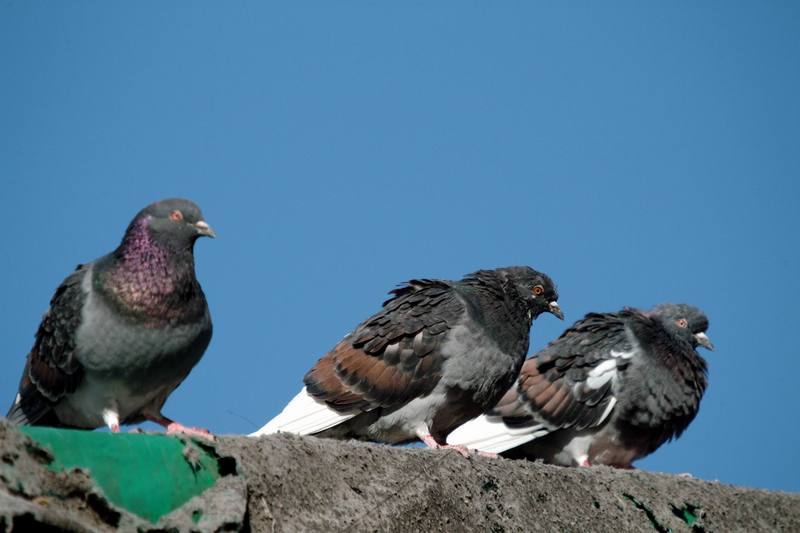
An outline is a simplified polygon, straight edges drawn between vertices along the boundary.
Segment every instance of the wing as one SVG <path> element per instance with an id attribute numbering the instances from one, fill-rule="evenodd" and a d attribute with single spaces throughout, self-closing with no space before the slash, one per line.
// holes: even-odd
<path id="1" fill-rule="evenodd" d="M 628 365 L 634 354 L 633 348 L 626 336 L 624 320 L 616 314 L 590 314 L 567 331 L 556 341 L 527 361 L 522 370 L 517 386 L 518 403 L 535 419 L 545 424 L 549 429 L 572 428 L 580 430 L 599 425 L 605 420 L 616 402 L 612 387 L 621 370 Z M 509 423 L 514 423 L 520 412 L 518 408 L 505 415 L 498 413 Z"/>
<path id="2" fill-rule="evenodd" d="M 407 285 L 392 291 L 393 297 L 385 302 L 382 310 L 365 321 L 317 362 L 304 378 L 305 387 L 279 414 L 251 436 L 258 436 L 281 432 L 304 434 L 315 434 L 338 425 L 359 414 L 376 408 L 400 405 L 418 396 L 430 393 L 438 383 L 444 358 L 439 348 L 450 328 L 462 318 L 466 309 L 449 282 L 434 280 L 411 280 Z"/>
<path id="3" fill-rule="evenodd" d="M 561 428 L 584 429 L 602 424 L 615 406 L 614 384 L 634 353 L 625 331 L 625 313 L 602 314 L 591 313 L 568 329 L 557 339 L 524 363 L 515 388 L 510 389 L 493 409 L 483 416 L 460 427 L 448 437 L 448 442 L 497 453 L 502 452 Z"/>
<path id="4" fill-rule="evenodd" d="M 430 393 L 439 381 L 444 358 L 440 348 L 450 329 L 464 316 L 465 306 L 449 282 L 422 279 L 409 281 L 407 285 L 393 291 L 393 297 L 385 302 L 382 310 L 361 324 L 332 350 L 320 359 L 304 378 L 307 391 L 314 398 L 341 412 L 356 410 L 365 411 L 379 407 L 389 407 L 403 404 L 417 397 Z"/>
<path id="5" fill-rule="evenodd" d="M 36 333 L 34 345 L 28 356 L 16 399 L 7 416 L 12 421 L 22 424 L 31 424 L 42 423 L 54 404 L 65 395 L 75 391 L 82 378 L 83 368 L 75 357 L 76 343 L 76 333 L 81 321 L 81 312 L 86 296 L 81 286 L 84 277 L 90 270 L 90 266 L 79 265 L 75 272 L 65 279 L 56 291 Z"/>

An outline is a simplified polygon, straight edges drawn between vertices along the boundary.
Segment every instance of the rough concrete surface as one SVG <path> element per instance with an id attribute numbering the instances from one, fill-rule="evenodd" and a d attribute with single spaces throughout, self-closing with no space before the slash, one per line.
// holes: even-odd
<path id="1" fill-rule="evenodd" d="M 478 457 L 466 459 L 454 452 L 402 448 L 282 435 L 251 439 L 223 439 L 220 450 L 240 459 L 241 468 L 247 473 L 250 522 L 254 531 L 572 531 L 576 532 L 599 531 L 629 532 L 660 531 L 727 532 L 736 531 L 800 531 L 800 495 L 749 489 L 678 476 L 595 467 L 585 469 L 565 468 L 528 462 Z"/>
<path id="2" fill-rule="evenodd" d="M 451 451 L 394 448 L 386 446 L 283 435 L 258 438 L 223 437 L 215 444 L 218 456 L 236 458 L 238 475 L 223 477 L 219 484 L 153 525 L 111 505 L 81 469 L 58 473 L 47 471 L 48 454 L 7 423 L 0 421 L 0 531 L 205 531 L 250 530 L 258 532 L 307 531 L 568 531 L 660 532 L 800 531 L 800 495 L 749 489 L 684 477 L 607 468 L 571 469 L 526 462 L 476 457 L 466 459 Z M 192 513 L 202 507 L 202 521 L 192 521 Z"/>

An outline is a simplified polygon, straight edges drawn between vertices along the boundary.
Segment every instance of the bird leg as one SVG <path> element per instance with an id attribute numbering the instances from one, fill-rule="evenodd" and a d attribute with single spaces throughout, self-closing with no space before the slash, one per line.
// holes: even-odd
<path id="1" fill-rule="evenodd" d="M 214 436 L 207 430 L 202 428 L 188 427 L 184 426 L 181 424 L 159 414 L 146 414 L 145 417 L 148 420 L 158 424 L 165 428 L 167 434 L 185 434 L 185 435 L 197 437 L 212 441 L 215 440 Z"/>
<path id="2" fill-rule="evenodd" d="M 115 409 L 105 408 L 102 412 L 102 417 L 104 422 L 112 433 L 120 433 L 119 415 Z"/>

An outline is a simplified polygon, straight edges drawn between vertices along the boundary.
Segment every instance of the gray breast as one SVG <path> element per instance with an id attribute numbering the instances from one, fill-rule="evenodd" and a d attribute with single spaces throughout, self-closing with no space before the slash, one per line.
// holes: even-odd
<path id="1" fill-rule="evenodd" d="M 523 358 L 505 352 L 487 335 L 477 329 L 461 324 L 452 329 L 442 351 L 446 358 L 442 372 L 444 385 L 470 392 L 477 403 L 482 404 L 490 402 L 507 389 L 518 372 Z"/>
<path id="2" fill-rule="evenodd" d="M 82 313 L 82 321 L 77 333 L 77 349 L 76 356 L 87 372 L 91 374 L 107 375 L 119 379 L 147 378 L 153 380 L 173 380 L 181 374 L 188 372 L 201 356 L 205 345 L 196 349 L 199 340 L 210 334 L 210 320 L 204 321 L 205 327 L 196 324 L 162 327 L 155 327 L 135 323 L 129 318 L 114 311 L 102 295 L 91 288 L 92 271 L 84 277 L 83 288 L 88 295 Z"/>

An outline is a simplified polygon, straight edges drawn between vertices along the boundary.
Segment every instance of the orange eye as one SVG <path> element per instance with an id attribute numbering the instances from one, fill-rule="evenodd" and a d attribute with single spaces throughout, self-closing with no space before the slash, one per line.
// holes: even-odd
<path id="1" fill-rule="evenodd" d="M 179 210 L 175 210 L 171 212 L 170 217 L 173 221 L 179 221 L 183 220 L 183 216 L 181 211 Z"/>
<path id="2" fill-rule="evenodd" d="M 538 286 L 534 286 L 532 289 L 533 294 L 538 296 L 539 295 L 543 294 L 544 290 L 542 286 L 540 285 L 536 285 Z"/>
<path id="3" fill-rule="evenodd" d="M 686 328 L 688 326 L 688 322 L 686 319 L 682 318 L 683 319 L 678 319 L 676 322 L 677 325 L 682 328 Z"/>

